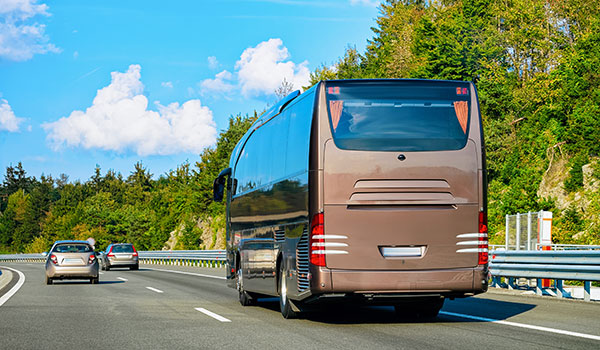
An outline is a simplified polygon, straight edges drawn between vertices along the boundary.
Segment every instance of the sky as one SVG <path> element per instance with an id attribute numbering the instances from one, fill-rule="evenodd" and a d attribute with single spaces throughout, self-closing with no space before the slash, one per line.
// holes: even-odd
<path id="1" fill-rule="evenodd" d="M 8 166 L 22 162 L 29 176 L 67 174 L 70 181 L 88 181 L 98 165 L 104 174 L 110 169 L 128 176 L 138 160 L 157 178 L 185 162 L 195 164 L 204 148 L 214 146 L 219 133 L 227 128 L 230 116 L 261 111 L 278 101 L 275 92 L 284 79 L 299 89 L 308 83 L 310 72 L 323 65 L 330 66 L 342 56 L 350 44 L 363 52 L 379 11 L 375 0 L 192 0 L 188 1 L 118 0 L 0 0 L 0 162 L 1 182 Z"/>

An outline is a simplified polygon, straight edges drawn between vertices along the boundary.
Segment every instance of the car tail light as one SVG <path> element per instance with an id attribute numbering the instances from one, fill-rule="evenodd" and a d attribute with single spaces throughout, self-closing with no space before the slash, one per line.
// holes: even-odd
<path id="1" fill-rule="evenodd" d="M 109 257 L 115 257 L 115 256 L 112 252 L 113 247 L 111 247 L 107 255 Z"/>
<path id="2" fill-rule="evenodd" d="M 487 218 L 487 214 L 482 210 L 479 214 L 479 227 L 478 250 L 478 265 L 484 265 L 488 263 L 488 237 Z"/>
<path id="3" fill-rule="evenodd" d="M 52 264 L 53 262 L 56 266 L 58 263 L 56 255 L 52 254 L 50 257 L 50 259 L 52 262 Z"/>
<path id="4" fill-rule="evenodd" d="M 310 261 L 313 265 L 318 266 L 326 266 L 325 254 L 324 225 L 324 213 L 319 213 L 314 215 L 311 223 L 311 229 L 309 239 Z"/>
<path id="5" fill-rule="evenodd" d="M 137 251 L 133 245 L 132 244 L 133 251 L 132 256 L 138 256 L 138 255 Z"/>
<path id="6" fill-rule="evenodd" d="M 92 255 L 90 255 L 88 260 L 88 264 L 93 264 L 96 259 L 96 257 L 93 253 Z"/>

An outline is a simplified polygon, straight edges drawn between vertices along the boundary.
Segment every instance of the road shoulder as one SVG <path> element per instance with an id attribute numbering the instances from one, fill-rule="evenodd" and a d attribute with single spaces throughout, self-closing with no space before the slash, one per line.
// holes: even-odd
<path id="1" fill-rule="evenodd" d="M 0 275 L 0 297 L 6 293 L 11 288 L 14 283 L 12 283 L 14 278 L 13 277 L 13 272 L 7 269 L 0 269 L 1 274 Z"/>

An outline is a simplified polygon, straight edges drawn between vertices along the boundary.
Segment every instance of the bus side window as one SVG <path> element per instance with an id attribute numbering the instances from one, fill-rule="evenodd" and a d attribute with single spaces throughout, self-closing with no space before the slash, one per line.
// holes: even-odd
<path id="1" fill-rule="evenodd" d="M 286 174 L 292 174 L 308 170 L 308 159 L 310 132 L 312 117 L 314 96 L 310 94 L 292 106 L 289 110 L 290 115 L 289 128 L 289 132 L 287 140 L 288 144 L 286 158 Z"/>

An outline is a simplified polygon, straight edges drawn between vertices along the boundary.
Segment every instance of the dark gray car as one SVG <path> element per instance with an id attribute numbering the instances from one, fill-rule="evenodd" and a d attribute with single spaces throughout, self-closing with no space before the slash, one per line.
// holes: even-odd
<path id="1" fill-rule="evenodd" d="M 115 244 L 110 244 L 104 252 L 102 252 L 100 257 L 102 269 L 107 271 L 116 267 L 127 267 L 131 270 L 138 270 L 139 268 L 138 254 L 133 244 L 127 243 L 117 243 Z"/>

